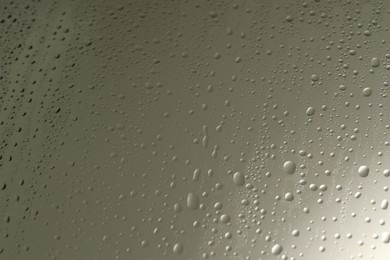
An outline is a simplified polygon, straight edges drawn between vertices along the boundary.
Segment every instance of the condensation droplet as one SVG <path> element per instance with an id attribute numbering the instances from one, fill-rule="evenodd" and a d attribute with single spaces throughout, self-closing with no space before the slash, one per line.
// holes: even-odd
<path id="1" fill-rule="evenodd" d="M 386 231 L 387 232 L 383 232 L 381 236 L 381 238 L 382 242 L 387 244 L 388 243 L 390 242 L 390 233 Z"/>
<path id="2" fill-rule="evenodd" d="M 377 57 L 373 57 L 375 58 L 372 58 L 371 62 L 371 66 L 375 68 L 378 67 L 379 67 L 380 63 L 380 61 Z"/>
<path id="3" fill-rule="evenodd" d="M 315 113 L 315 109 L 313 107 L 309 107 L 308 109 L 307 107 L 306 114 L 306 115 L 311 116 L 313 116 Z"/>
<path id="4" fill-rule="evenodd" d="M 294 197 L 292 193 L 289 192 L 285 194 L 285 200 L 289 202 L 293 201 L 294 199 Z"/>
<path id="5" fill-rule="evenodd" d="M 231 218 L 230 216 L 226 214 L 222 214 L 220 218 L 220 221 L 225 224 L 230 222 Z"/>
<path id="6" fill-rule="evenodd" d="M 244 174 L 243 174 L 240 172 L 236 172 L 233 176 L 233 181 L 236 186 L 243 186 L 245 183 L 245 178 Z"/>
<path id="7" fill-rule="evenodd" d="M 184 246 L 180 243 L 176 243 L 173 248 L 173 251 L 174 253 L 179 255 L 180 254 L 183 252 Z"/>
<path id="8" fill-rule="evenodd" d="M 191 209 L 191 210 L 195 210 L 199 208 L 199 200 L 198 196 L 192 193 L 189 193 L 187 197 L 187 207 Z"/>
<path id="9" fill-rule="evenodd" d="M 367 87 L 363 89 L 363 95 L 364 97 L 368 97 L 372 95 L 372 89 L 368 87 Z"/>
<path id="10" fill-rule="evenodd" d="M 358 170 L 358 173 L 360 177 L 367 177 L 369 173 L 369 168 L 367 166 L 363 165 L 364 166 L 360 166 Z"/>
<path id="11" fill-rule="evenodd" d="M 388 201 L 389 200 L 385 199 L 383 201 L 382 199 L 381 205 L 381 209 L 385 210 L 386 209 L 388 208 Z"/>
<path id="12" fill-rule="evenodd" d="M 272 247 L 271 251 L 273 255 L 278 255 L 283 251 L 283 247 L 279 244 L 276 244 Z"/>
<path id="13" fill-rule="evenodd" d="M 283 166 L 284 169 L 287 174 L 291 174 L 295 173 L 296 168 L 296 164 L 294 162 L 290 161 L 286 161 Z"/>

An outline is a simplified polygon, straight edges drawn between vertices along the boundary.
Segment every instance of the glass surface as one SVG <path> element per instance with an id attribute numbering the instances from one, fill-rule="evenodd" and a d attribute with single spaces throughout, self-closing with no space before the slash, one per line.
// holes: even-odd
<path id="1" fill-rule="evenodd" d="M 200 259 L 273 260 L 300 260 L 390 259 L 390 216 L 389 212 L 390 160 L 390 106 L 388 94 L 390 82 L 390 0 L 247 0 L 243 1 L 135 0 L 2 0 L 0 4 L 0 52 L 1 58 L 0 93 L 0 259 L 9 260 L 106 260 L 115 259 L 138 260 L 196 260 Z"/>

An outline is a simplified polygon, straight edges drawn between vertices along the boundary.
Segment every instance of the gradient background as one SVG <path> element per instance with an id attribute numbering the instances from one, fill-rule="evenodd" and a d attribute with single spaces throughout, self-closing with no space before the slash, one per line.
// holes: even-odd
<path id="1" fill-rule="evenodd" d="M 175 259 L 243 259 L 248 260 L 289 259 L 319 260 L 372 259 L 387 260 L 390 256 L 390 244 L 386 237 L 389 231 L 388 188 L 390 180 L 383 172 L 390 168 L 389 132 L 390 124 L 388 96 L 390 68 L 390 1 L 318 0 L 245 0 L 241 1 L 135 0 L 130 1 L 70 0 L 0 1 L 1 59 L 0 89 L 1 132 L 0 155 L 0 259 L 10 260 L 29 259 L 117 259 L 144 260 Z M 287 160 L 296 163 L 296 173 L 288 174 L 282 167 Z M 359 177 L 358 170 L 363 164 L 370 169 L 367 177 Z M 272 247 L 279 243 L 283 248 L 279 255 L 272 254 Z M 286 201 L 285 193 L 292 193 L 294 200 Z M 314 114 L 306 112 L 309 107 L 315 108 Z"/>

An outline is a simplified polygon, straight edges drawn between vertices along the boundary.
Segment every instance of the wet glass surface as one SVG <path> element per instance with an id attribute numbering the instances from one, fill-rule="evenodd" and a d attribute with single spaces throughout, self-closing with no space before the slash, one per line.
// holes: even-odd
<path id="1" fill-rule="evenodd" d="M 265 260 L 389 259 L 390 251 L 389 205 L 390 167 L 389 133 L 390 125 L 388 92 L 390 79 L 390 2 L 373 0 L 252 0 L 242 1 L 134 0 L 130 1 L 108 0 L 25 0 L 0 2 L 0 52 L 1 58 L 0 93 L 0 216 L 0 259 L 11 260 L 77 259 L 186 260 L 210 259 Z"/>

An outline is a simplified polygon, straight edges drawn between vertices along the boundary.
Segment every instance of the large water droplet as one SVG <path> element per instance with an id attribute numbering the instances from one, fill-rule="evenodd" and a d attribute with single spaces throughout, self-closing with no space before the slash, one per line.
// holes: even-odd
<path id="1" fill-rule="evenodd" d="M 195 210 L 198 209 L 199 205 L 199 200 L 198 196 L 192 193 L 189 193 L 187 197 L 187 207 L 191 209 L 191 210 Z"/>
<path id="2" fill-rule="evenodd" d="M 283 251 L 283 247 L 279 244 L 276 244 L 272 247 L 271 251 L 273 255 L 278 255 Z"/>
<path id="3" fill-rule="evenodd" d="M 182 253 L 184 248 L 182 244 L 180 243 L 176 243 L 173 248 L 173 252 L 176 254 L 180 254 Z"/>
<path id="4" fill-rule="evenodd" d="M 236 172 L 233 176 L 233 181 L 235 185 L 239 186 L 243 186 L 245 183 L 245 178 L 244 174 L 243 174 L 240 172 Z"/>
<path id="5" fill-rule="evenodd" d="M 367 177 L 369 173 L 369 168 L 367 166 L 363 165 L 364 166 L 360 166 L 358 170 L 358 173 L 360 177 Z"/>
<path id="6" fill-rule="evenodd" d="M 295 172 L 296 168 L 296 164 L 294 162 L 290 161 L 286 161 L 283 166 L 284 170 L 287 174 L 293 174 Z"/>

